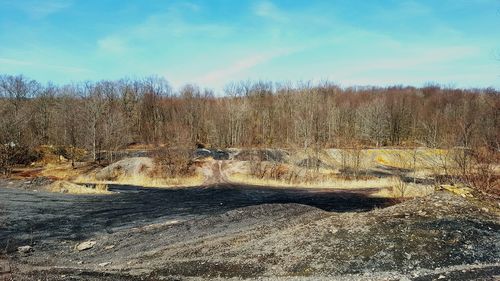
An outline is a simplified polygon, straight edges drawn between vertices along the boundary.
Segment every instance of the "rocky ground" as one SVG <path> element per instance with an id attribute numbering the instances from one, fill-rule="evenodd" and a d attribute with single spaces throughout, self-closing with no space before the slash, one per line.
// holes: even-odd
<path id="1" fill-rule="evenodd" d="M 329 189 L 289 189 L 238 185 L 230 183 L 221 168 L 221 163 L 216 163 L 204 171 L 207 179 L 204 186 L 174 189 L 155 189 L 130 186 L 111 186 L 112 195 L 71 195 L 38 191 L 44 180 L 18 181 L 0 181 L 0 280 L 239 280 L 246 279 L 279 280 L 498 280 L 500 276 L 500 237 L 499 202 L 466 198 L 443 191 L 424 197 L 400 202 L 371 196 L 376 189 L 335 190 Z"/>
<path id="2" fill-rule="evenodd" d="M 315 200 L 326 196 L 309 197 L 305 195 L 288 197 L 288 202 L 278 202 L 276 194 L 269 190 L 245 190 L 224 200 L 224 194 L 235 189 L 212 186 L 197 192 L 213 191 L 202 200 L 190 199 L 192 204 L 219 200 L 222 204 L 205 205 L 208 212 L 191 211 L 188 202 L 178 206 L 159 208 L 163 204 L 169 204 L 169 200 L 152 202 L 157 209 L 148 209 L 145 204 L 142 213 L 119 211 L 124 205 L 110 205 L 106 208 L 99 208 L 100 196 L 88 197 L 72 202 L 67 195 L 51 194 L 54 205 L 42 209 L 36 196 L 31 197 L 32 210 L 26 204 L 21 213 L 25 218 L 15 221 L 16 213 L 13 203 L 2 198 L 3 218 L 14 219 L 14 224 L 8 221 L 1 231 L 3 243 L 7 237 L 12 244 L 3 246 L 10 249 L 4 257 L 4 277 L 16 280 L 216 280 L 265 279 L 319 280 L 398 280 L 402 279 L 427 280 L 439 279 L 458 280 L 497 280 L 500 275 L 500 223 L 496 207 L 442 192 L 423 198 L 414 199 L 385 208 L 379 207 L 367 212 L 359 212 L 362 208 L 345 209 L 341 212 L 328 212 L 326 205 L 318 204 L 313 208 Z M 160 194 L 136 190 L 113 196 L 128 198 L 114 201 L 152 199 Z M 88 214 L 74 206 L 89 204 L 89 198 L 96 207 Z M 37 220 L 41 223 L 52 223 L 49 229 L 28 221 Z M 64 202 L 67 214 L 61 208 L 54 212 L 49 211 Z M 252 198 L 246 206 L 242 205 L 243 198 Z M 179 199 L 179 194 L 169 193 L 168 197 Z M 10 194 L 11 190 L 2 189 L 3 195 Z M 336 205 L 349 203 L 336 200 Z M 17 249 L 24 244 L 31 247 Z M 309 204 L 297 204 L 292 201 Z"/>

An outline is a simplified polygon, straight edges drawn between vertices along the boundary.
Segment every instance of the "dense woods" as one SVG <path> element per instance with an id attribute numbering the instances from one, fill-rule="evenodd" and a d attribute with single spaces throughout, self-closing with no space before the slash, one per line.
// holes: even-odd
<path id="1" fill-rule="evenodd" d="M 246 147 L 250 146 L 307 148 L 315 147 L 394 146 L 408 146 L 484 148 L 492 150 L 500 150 L 500 94 L 494 89 L 453 89 L 433 85 L 421 88 L 396 86 L 387 88 L 373 87 L 358 87 L 342 88 L 328 82 L 316 84 L 306 83 L 241 82 L 228 85 L 223 96 L 215 96 L 213 92 L 190 84 L 174 92 L 166 80 L 156 77 L 132 80 L 88 82 L 61 86 L 50 84 L 45 85 L 23 76 L 2 75 L 0 79 L 0 142 L 5 150 L 9 145 L 31 148 L 43 144 L 87 149 L 95 156 L 100 151 L 114 151 L 132 143 L 161 144 L 172 146 L 200 143 L 216 147 Z"/>

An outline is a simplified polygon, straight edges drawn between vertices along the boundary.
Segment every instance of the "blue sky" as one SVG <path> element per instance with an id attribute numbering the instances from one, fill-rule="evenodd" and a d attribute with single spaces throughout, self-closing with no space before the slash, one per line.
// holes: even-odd
<path id="1" fill-rule="evenodd" d="M 68 83 L 77 81 L 142 77 L 152 75 L 164 76 L 175 88 L 187 83 L 196 83 L 219 91 L 227 82 L 240 80 L 307 81 L 329 80 L 343 86 L 356 85 L 389 85 L 400 84 L 420 86 L 430 82 L 459 87 L 500 87 L 500 0 L 403 0 L 399 1 L 365 0 L 266 0 L 260 1 L 238 0 L 193 0 L 189 1 L 167 0 L 0 0 L 0 73 L 25 75 L 43 82 Z"/>

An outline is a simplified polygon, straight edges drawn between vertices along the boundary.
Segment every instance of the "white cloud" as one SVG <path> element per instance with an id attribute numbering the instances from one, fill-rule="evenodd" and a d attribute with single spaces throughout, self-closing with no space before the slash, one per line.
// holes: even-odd
<path id="1" fill-rule="evenodd" d="M 29 66 L 39 68 L 45 68 L 58 70 L 73 73 L 80 73 L 89 72 L 89 70 L 84 68 L 69 66 L 54 64 L 49 64 L 42 62 L 28 61 L 2 57 L 0 57 L 0 71 L 7 71 L 7 72 L 11 71 L 9 66 L 16 68 L 17 67 L 24 67 Z"/>
<path id="2" fill-rule="evenodd" d="M 188 20 L 189 17 L 202 10 L 201 6 L 186 2 L 170 7 L 166 12 L 154 14 L 148 17 L 142 22 L 117 32 L 109 34 L 97 41 L 98 50 L 116 54 L 123 54 L 135 49 L 139 46 L 145 44 L 150 46 L 162 42 L 163 45 L 165 41 L 174 37 L 191 36 L 206 36 L 219 38 L 230 34 L 234 29 L 230 26 L 214 23 L 194 23 Z"/>
<path id="3" fill-rule="evenodd" d="M 256 15 L 261 17 L 270 19 L 281 22 L 285 22 L 288 21 L 288 16 L 273 3 L 269 1 L 263 1 L 253 6 L 253 10 Z"/>
<path id="4" fill-rule="evenodd" d="M 41 19 L 58 12 L 67 8 L 73 4 L 73 0 L 30 0 L 28 1 L 4 1 L 4 3 L 22 11 L 32 18 L 37 19 Z"/>
<path id="5" fill-rule="evenodd" d="M 98 41 L 97 43 L 100 50 L 105 52 L 108 53 L 117 55 L 125 53 L 129 48 L 128 49 L 127 43 L 123 40 L 117 37 L 112 36 L 108 36 L 99 40 Z"/>
<path id="6" fill-rule="evenodd" d="M 449 46 L 447 47 L 441 47 L 418 49 L 412 50 L 406 53 L 404 57 L 396 58 L 381 58 L 368 61 L 364 61 L 358 64 L 353 65 L 348 69 L 342 69 L 344 71 L 358 72 L 376 70 L 408 70 L 416 67 L 437 65 L 442 63 L 449 62 L 466 58 L 476 55 L 480 52 L 479 48 L 468 46 Z"/>
<path id="7" fill-rule="evenodd" d="M 225 67 L 218 69 L 213 70 L 195 79 L 195 82 L 204 85 L 220 87 L 224 84 L 231 80 L 235 80 L 235 76 L 244 72 L 245 71 L 257 66 L 268 62 L 276 58 L 292 54 L 293 53 L 299 51 L 299 49 L 282 49 L 273 52 L 263 53 L 257 54 L 242 58 L 236 61 Z"/>
<path id="8" fill-rule="evenodd" d="M 389 56 L 345 62 L 336 66 L 337 69 L 329 74 L 327 78 L 334 79 L 340 82 L 344 85 L 388 85 L 401 84 L 422 85 L 427 82 L 434 81 L 441 83 L 468 83 L 460 86 L 474 85 L 472 82 L 482 82 L 482 80 L 487 79 L 484 75 L 484 70 L 482 67 L 477 73 L 469 69 L 457 69 L 450 72 L 442 73 L 443 69 L 449 69 L 450 65 L 453 65 L 461 60 L 469 60 L 477 57 L 481 55 L 480 48 L 472 46 L 441 46 L 429 47 L 421 46 L 408 49 Z"/>
<path id="9" fill-rule="evenodd" d="M 219 84 L 222 80 L 230 79 L 230 77 L 243 71 L 251 68 L 267 61 L 273 58 L 273 56 L 259 55 L 253 55 L 255 56 L 246 57 L 234 62 L 230 65 L 224 68 L 214 70 L 208 73 L 207 73 L 195 80 L 199 83 L 209 85 Z"/>

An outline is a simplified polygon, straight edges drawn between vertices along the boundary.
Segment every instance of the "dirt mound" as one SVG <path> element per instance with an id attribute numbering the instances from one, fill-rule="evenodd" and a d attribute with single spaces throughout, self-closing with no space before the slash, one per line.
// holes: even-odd
<path id="1" fill-rule="evenodd" d="M 95 177 L 98 180 L 114 181 L 123 178 L 132 178 L 137 176 L 141 176 L 148 175 L 152 170 L 154 166 L 154 162 L 152 158 L 144 157 L 133 157 L 124 159 L 110 165 L 97 172 Z"/>

